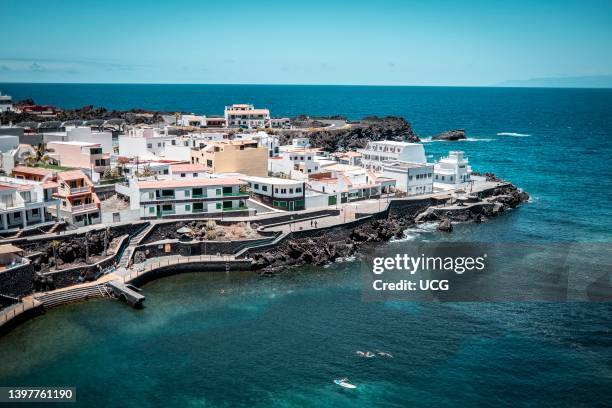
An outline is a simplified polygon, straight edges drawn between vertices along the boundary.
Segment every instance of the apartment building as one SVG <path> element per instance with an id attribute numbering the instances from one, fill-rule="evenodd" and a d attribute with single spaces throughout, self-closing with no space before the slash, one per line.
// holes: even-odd
<path id="1" fill-rule="evenodd" d="M 337 164 L 325 167 L 325 172 L 310 175 L 307 184 L 313 190 L 330 195 L 329 200 L 329 205 L 333 205 L 339 202 L 343 203 L 357 200 L 380 197 L 381 194 L 389 193 L 395 189 L 396 180 L 391 178 L 376 175 L 371 171 L 358 166 Z"/>
<path id="2" fill-rule="evenodd" d="M 56 178 L 58 186 L 57 196 L 60 200 L 60 217 L 77 226 L 82 226 L 101 223 L 100 202 L 94 190 L 93 184 L 84 172 L 80 170 L 72 170 L 57 173 Z"/>
<path id="3" fill-rule="evenodd" d="M 130 198 L 130 209 L 139 211 L 140 218 L 144 219 L 161 218 L 173 218 L 188 217 L 200 214 L 218 216 L 225 214 L 235 215 L 248 213 L 247 202 L 249 195 L 246 189 L 246 182 L 233 178 L 181 178 L 177 179 L 157 180 L 146 180 L 130 179 L 128 184 L 119 184 L 115 187 L 118 193 Z"/>
<path id="4" fill-rule="evenodd" d="M 59 201 L 55 196 L 58 188 L 58 184 L 52 181 L 37 181 L 0 176 L 0 232 L 10 232 L 14 230 L 23 229 L 36 228 L 56 222 L 59 218 Z"/>
<path id="5" fill-rule="evenodd" d="M 274 208 L 291 211 L 305 209 L 305 195 L 306 189 L 305 182 L 296 180 L 273 177 L 251 177 L 242 178 L 243 181 L 247 182 L 251 197 L 266 204 Z"/>
<path id="6" fill-rule="evenodd" d="M 68 142 L 51 142 L 47 143 L 48 155 L 55 160 L 62 166 L 82 169 L 88 173 L 95 182 L 97 182 L 106 169 L 110 166 L 110 153 L 104 153 L 100 143 L 95 143 L 76 141 Z"/>
<path id="7" fill-rule="evenodd" d="M 255 109 L 254 105 L 246 104 L 233 104 L 233 105 L 225 107 L 224 116 L 227 127 L 235 127 L 252 129 L 268 127 L 270 119 L 270 113 L 268 109 Z"/>
<path id="8" fill-rule="evenodd" d="M 202 149 L 191 151 L 191 164 L 203 164 L 210 173 L 239 173 L 251 176 L 267 176 L 268 172 L 268 148 L 259 146 L 258 141 L 244 140 L 225 140 L 211 142 Z"/>
<path id="9" fill-rule="evenodd" d="M 113 153 L 113 148 L 112 133 L 103 131 L 94 131 L 91 127 L 85 126 L 67 126 L 63 132 L 51 132 L 43 133 L 43 139 L 44 143 L 57 142 L 73 142 L 71 141 L 99 144 L 104 153 Z"/>
<path id="10" fill-rule="evenodd" d="M 358 149 L 358 152 L 362 154 L 361 163 L 363 167 L 379 172 L 382 171 L 384 162 L 393 161 L 398 161 L 422 164 L 426 164 L 426 158 L 423 145 L 419 143 L 412 143 L 384 140 L 386 141 L 370 141 L 364 149 Z"/>
<path id="11" fill-rule="evenodd" d="M 396 180 L 396 188 L 410 196 L 433 193 L 433 180 L 434 166 L 431 164 L 422 164 L 403 162 L 388 162 L 383 165 L 382 175 Z"/>
<path id="12" fill-rule="evenodd" d="M 139 157 L 141 158 L 156 159 L 163 155 L 166 145 L 170 145 L 172 140 L 177 136 L 169 134 L 167 128 L 163 129 L 156 128 L 149 126 L 138 126 L 128 129 L 127 135 L 118 136 L 119 155 L 131 158 Z"/>

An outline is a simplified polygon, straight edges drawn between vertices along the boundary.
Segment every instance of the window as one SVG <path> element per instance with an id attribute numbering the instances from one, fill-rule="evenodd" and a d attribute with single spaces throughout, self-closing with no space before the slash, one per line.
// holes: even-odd
<path id="1" fill-rule="evenodd" d="M 254 184 L 254 189 L 259 189 L 259 184 Z"/>
<path id="2" fill-rule="evenodd" d="M 217 188 L 216 190 L 216 194 L 217 196 L 221 196 L 222 194 L 222 190 L 221 188 Z"/>
<path id="3" fill-rule="evenodd" d="M 38 216 L 39 214 L 39 209 L 35 208 L 36 209 L 32 209 L 32 215 L 34 216 Z"/>
<path id="4" fill-rule="evenodd" d="M 168 175 L 169 174 L 169 170 L 168 169 L 164 169 L 163 174 Z"/>
<path id="5" fill-rule="evenodd" d="M 268 190 L 268 186 L 264 185 L 262 185 L 262 191 L 267 192 Z"/>
<path id="6" fill-rule="evenodd" d="M 173 206 L 170 204 L 165 204 L 163 205 L 162 206 L 162 211 L 171 211 L 173 210 Z"/>
<path id="7" fill-rule="evenodd" d="M 286 189 L 282 188 L 281 190 L 281 194 L 286 194 Z"/>
<path id="8" fill-rule="evenodd" d="M 276 189 L 275 187 L 274 192 L 277 193 L 279 192 L 277 187 Z"/>
<path id="9" fill-rule="evenodd" d="M 303 188 L 299 187 L 295 189 L 296 193 L 301 193 L 302 191 L 302 189 Z"/>
<path id="10" fill-rule="evenodd" d="M 181 173 L 180 177 L 183 178 L 187 177 L 186 176 L 186 173 Z"/>
<path id="11" fill-rule="evenodd" d="M 184 207 L 186 212 L 190 212 L 191 210 L 191 205 L 187 204 Z"/>
<path id="12" fill-rule="evenodd" d="M 147 148 L 152 148 L 152 144 L 150 143 L 148 143 L 147 146 Z"/>
<path id="13" fill-rule="evenodd" d="M 155 213 L 155 207 L 149 207 L 149 213 Z"/>
<path id="14" fill-rule="evenodd" d="M 293 188 L 290 188 L 289 191 L 290 194 L 293 194 L 294 191 Z"/>
<path id="15" fill-rule="evenodd" d="M 222 209 L 222 203 L 219 203 L 219 202 L 215 204 L 216 209 Z"/>
<path id="16" fill-rule="evenodd" d="M 157 147 L 161 147 L 161 143 L 159 143 L 158 142 Z"/>
<path id="17" fill-rule="evenodd" d="M 173 139 L 171 143 L 172 145 L 176 145 L 176 140 Z"/>
<path id="18" fill-rule="evenodd" d="M 198 173 L 194 173 L 193 172 L 192 177 L 197 178 L 198 177 Z"/>
<path id="19" fill-rule="evenodd" d="M 155 193 L 151 192 L 149 192 L 149 199 L 151 199 L 151 200 L 155 198 Z"/>
<path id="20" fill-rule="evenodd" d="M 185 190 L 184 192 L 184 196 L 186 197 L 190 197 L 191 191 L 189 190 Z"/>
<path id="21" fill-rule="evenodd" d="M 212 160 L 207 160 L 206 163 L 207 167 L 213 167 L 213 163 Z"/>
<path id="22" fill-rule="evenodd" d="M 193 203 L 193 212 L 204 212 L 204 204 L 200 202 L 201 203 Z"/>

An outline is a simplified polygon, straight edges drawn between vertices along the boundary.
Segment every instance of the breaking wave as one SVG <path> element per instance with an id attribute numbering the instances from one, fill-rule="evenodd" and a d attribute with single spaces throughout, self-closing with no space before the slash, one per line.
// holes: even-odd
<path id="1" fill-rule="evenodd" d="M 529 137 L 533 135 L 529 134 L 519 133 L 509 132 L 501 132 L 497 133 L 498 136 L 502 136 L 517 137 Z"/>

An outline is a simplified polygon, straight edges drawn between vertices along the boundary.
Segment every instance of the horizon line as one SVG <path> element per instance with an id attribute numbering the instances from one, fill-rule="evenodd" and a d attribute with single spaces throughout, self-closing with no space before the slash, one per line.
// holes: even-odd
<path id="1" fill-rule="evenodd" d="M 501 85 L 497 84 L 491 85 L 422 85 L 400 84 L 341 84 L 319 83 L 306 84 L 292 83 L 279 83 L 275 84 L 269 83 L 187 83 L 155 82 L 31 82 L 10 81 L 6 82 L 0 82 L 0 84 L 15 84 L 38 85 L 180 85 L 191 86 L 196 85 L 219 86 L 319 86 L 342 87 L 411 87 L 434 88 L 497 88 L 530 89 L 612 89 L 612 86 L 608 87 L 601 87 L 547 86 L 521 86 Z"/>

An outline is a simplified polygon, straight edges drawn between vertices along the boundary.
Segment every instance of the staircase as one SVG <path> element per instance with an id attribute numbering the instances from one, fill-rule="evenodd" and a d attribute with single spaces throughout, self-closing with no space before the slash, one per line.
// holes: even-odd
<path id="1" fill-rule="evenodd" d="M 47 233 L 51 234 L 57 231 L 57 230 L 61 224 L 60 222 L 56 222 L 47 232 Z"/>
<path id="2" fill-rule="evenodd" d="M 112 297 L 105 284 L 94 285 L 81 287 L 34 296 L 36 300 L 40 301 L 45 309 L 47 309 L 61 305 L 74 302 L 81 301 L 93 298 Z"/>
<path id="3" fill-rule="evenodd" d="M 135 250 L 136 246 L 138 246 L 140 242 L 149 231 L 152 227 L 152 225 L 149 225 L 144 228 L 136 235 L 130 238 L 130 241 L 123 253 L 118 264 L 118 268 L 122 267 L 127 269 L 130 260 Z"/>

